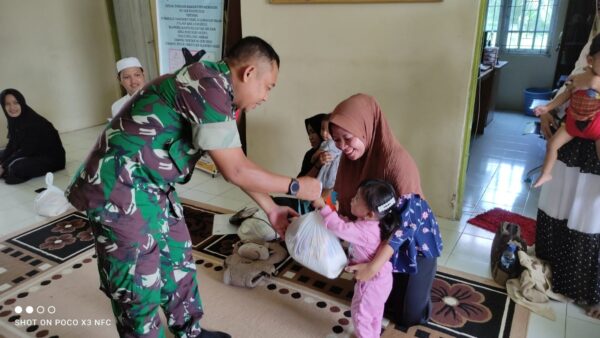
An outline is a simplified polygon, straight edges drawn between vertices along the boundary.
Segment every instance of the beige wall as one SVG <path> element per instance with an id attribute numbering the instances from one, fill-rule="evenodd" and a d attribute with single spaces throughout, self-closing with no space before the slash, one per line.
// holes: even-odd
<path id="1" fill-rule="evenodd" d="M 2 49 L 0 61 L 0 89 L 11 87 L 21 91 L 32 108 L 51 121 L 60 132 L 74 130 L 103 123 L 110 114 L 110 104 L 120 95 L 118 83 L 115 77 L 113 45 L 108 17 L 106 2 L 99 0 L 2 0 L 0 15 L 0 45 Z M 0 117 L 0 144 L 6 144 L 6 120 Z"/>
<path id="2" fill-rule="evenodd" d="M 242 1 L 242 20 L 243 34 L 261 36 L 271 43 L 278 52 L 282 60 L 279 82 L 268 102 L 248 115 L 248 139 L 249 157 L 276 172 L 295 175 L 299 170 L 303 154 L 309 146 L 302 119 L 313 114 L 332 110 L 338 102 L 357 92 L 369 93 L 377 98 L 399 141 L 412 153 L 420 168 L 424 192 L 439 216 L 456 217 L 451 202 L 457 191 L 469 89 L 476 37 L 479 0 L 446 1 L 437 3 L 272 5 L 267 1 Z"/>

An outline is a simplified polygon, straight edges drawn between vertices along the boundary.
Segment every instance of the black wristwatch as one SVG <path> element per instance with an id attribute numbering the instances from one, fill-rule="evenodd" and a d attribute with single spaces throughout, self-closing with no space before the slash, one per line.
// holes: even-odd
<path id="1" fill-rule="evenodd" d="M 300 186 L 299 181 L 295 178 L 291 178 L 291 180 L 290 184 L 288 188 L 288 195 L 295 196 L 296 196 L 300 188 Z"/>

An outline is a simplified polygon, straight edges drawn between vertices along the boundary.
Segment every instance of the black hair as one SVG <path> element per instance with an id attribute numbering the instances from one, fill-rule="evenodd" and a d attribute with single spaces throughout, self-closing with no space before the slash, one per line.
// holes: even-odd
<path id="1" fill-rule="evenodd" d="M 305 120 L 305 126 L 308 133 L 308 127 L 311 126 L 311 127 L 315 133 L 319 136 L 320 142 L 324 141 L 323 140 L 322 137 L 320 133 L 321 128 L 321 124 L 323 120 L 326 116 L 326 114 L 317 114 L 313 116 L 306 119 Z"/>
<path id="2" fill-rule="evenodd" d="M 382 240 L 387 240 L 390 236 L 395 228 L 399 225 L 399 215 L 395 212 L 397 201 L 394 187 L 389 183 L 383 180 L 375 179 L 363 180 L 359 186 L 359 190 L 368 207 L 377 217 L 380 221 L 380 236 Z"/>
<path id="3" fill-rule="evenodd" d="M 598 34 L 593 38 L 589 51 L 589 56 L 593 56 L 597 53 L 600 52 L 600 34 Z"/>
<path id="4" fill-rule="evenodd" d="M 226 55 L 225 60 L 234 64 L 242 63 L 247 61 L 254 57 L 262 57 L 267 59 L 270 61 L 275 61 L 279 69 L 280 64 L 280 60 L 278 55 L 270 44 L 258 37 L 254 36 L 248 36 L 241 39 L 230 48 Z"/>

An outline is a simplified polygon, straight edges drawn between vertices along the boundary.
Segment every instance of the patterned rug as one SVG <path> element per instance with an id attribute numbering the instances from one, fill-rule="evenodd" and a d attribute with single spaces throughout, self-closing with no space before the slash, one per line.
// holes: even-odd
<path id="1" fill-rule="evenodd" d="M 108 302 L 97 288 L 97 274 L 91 241 L 85 234 L 89 232 L 85 219 L 80 213 L 71 213 L 0 242 L 0 270 L 0 285 L 7 285 L 0 293 L 0 332 L 36 337 L 115 336 L 114 325 L 106 325 L 113 319 Z M 214 214 L 229 211 L 185 200 L 185 215 L 192 237 L 202 296 L 209 315 L 202 321 L 216 328 L 227 328 L 234 337 L 289 337 L 315 336 L 348 337 L 353 331 L 350 316 L 349 305 L 353 290 L 352 276 L 345 273 L 333 281 L 321 276 L 298 264 L 289 257 L 277 266 L 278 274 L 268 282 L 254 289 L 235 288 L 222 284 L 222 260 L 231 253 L 232 244 L 238 240 L 237 235 L 212 235 L 212 218 Z M 432 291 L 433 310 L 432 319 L 427 325 L 413 327 L 405 331 L 385 321 L 384 337 L 525 337 L 529 312 L 511 302 L 504 289 L 498 287 L 492 281 L 440 267 Z M 251 319 L 266 321 L 269 314 L 283 320 L 275 324 L 252 324 L 252 334 L 248 334 L 247 327 L 231 323 L 234 318 L 249 324 Z M 38 308 L 47 310 L 53 306 L 57 308 L 56 314 L 38 314 L 37 320 L 33 321 Z M 80 318 L 76 325 L 59 321 Z M 34 312 L 30 315 L 24 313 L 28 306 Z"/>

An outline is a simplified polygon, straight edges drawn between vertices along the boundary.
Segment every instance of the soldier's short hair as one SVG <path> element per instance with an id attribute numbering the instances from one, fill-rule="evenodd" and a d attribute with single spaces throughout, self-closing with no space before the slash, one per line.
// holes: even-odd
<path id="1" fill-rule="evenodd" d="M 230 64 L 242 64 L 255 57 L 268 59 L 270 61 L 275 61 L 279 69 L 280 60 L 278 55 L 270 44 L 258 37 L 254 36 L 248 36 L 243 38 L 231 47 L 227 53 L 225 59 Z"/>

